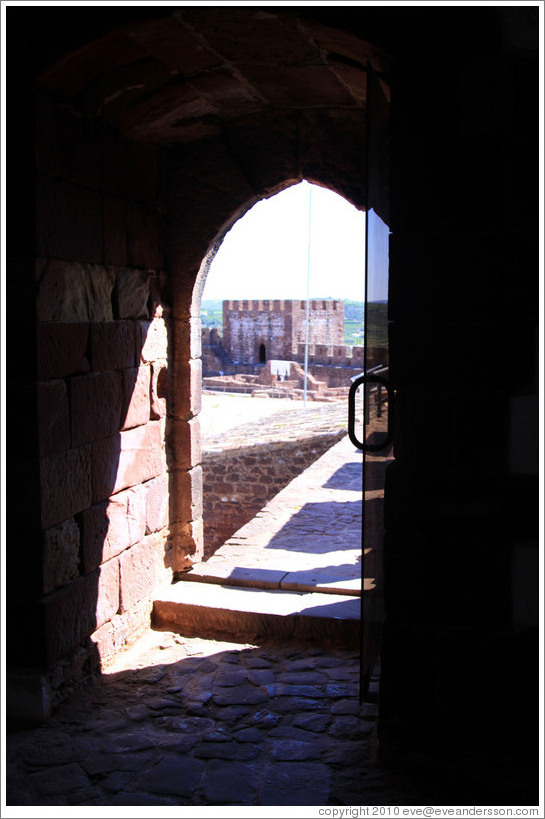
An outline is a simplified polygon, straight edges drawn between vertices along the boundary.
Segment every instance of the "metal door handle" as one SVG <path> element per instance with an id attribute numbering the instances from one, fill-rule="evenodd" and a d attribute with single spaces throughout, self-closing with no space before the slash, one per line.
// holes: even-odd
<path id="1" fill-rule="evenodd" d="M 352 382 L 349 392 L 348 401 L 348 432 L 351 442 L 360 450 L 366 452 L 375 452 L 387 448 L 391 442 L 393 437 L 392 422 L 393 413 L 391 412 L 393 396 L 388 380 L 378 375 L 368 373 L 367 375 L 363 375 Z M 357 389 L 362 385 L 370 384 L 377 383 L 384 387 L 388 396 L 388 412 L 387 429 L 384 440 L 376 444 L 372 444 L 359 441 L 355 432 L 355 402 Z"/>

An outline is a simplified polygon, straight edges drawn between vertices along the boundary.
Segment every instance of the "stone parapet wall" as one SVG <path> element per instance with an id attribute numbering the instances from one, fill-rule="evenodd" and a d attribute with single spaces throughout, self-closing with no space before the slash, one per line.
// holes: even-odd
<path id="1" fill-rule="evenodd" d="M 204 554 L 207 559 L 235 532 L 254 517 L 260 509 L 294 478 L 321 456 L 339 439 L 341 433 L 333 433 L 311 436 L 304 440 L 270 442 L 233 449 L 203 453 L 203 487 L 206 503 L 204 515 Z"/>

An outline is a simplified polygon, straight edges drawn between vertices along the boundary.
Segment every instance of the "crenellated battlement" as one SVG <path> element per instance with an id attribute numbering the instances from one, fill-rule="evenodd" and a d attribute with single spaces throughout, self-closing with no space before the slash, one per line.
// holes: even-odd
<path id="1" fill-rule="evenodd" d="M 249 364 L 260 364 L 272 359 L 289 360 L 297 343 L 306 340 L 307 315 L 308 311 L 309 342 L 315 344 L 342 344 L 344 336 L 344 302 L 340 300 L 325 299 L 299 300 L 224 300 L 223 305 L 223 335 L 225 348 L 234 362 Z"/>

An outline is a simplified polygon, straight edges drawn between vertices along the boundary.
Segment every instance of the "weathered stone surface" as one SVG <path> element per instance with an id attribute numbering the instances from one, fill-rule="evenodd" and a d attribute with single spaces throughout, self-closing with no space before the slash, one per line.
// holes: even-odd
<path id="1" fill-rule="evenodd" d="M 106 437 L 119 430 L 120 424 L 122 393 L 122 378 L 120 373 L 114 372 L 106 372 L 74 377 L 70 381 L 72 447 L 76 447 Z"/>
<path id="2" fill-rule="evenodd" d="M 136 326 L 134 322 L 120 320 L 116 321 L 93 322 L 90 326 L 91 367 L 93 371 L 98 372 L 134 367 L 137 362 L 136 351 Z"/>
<path id="3" fill-rule="evenodd" d="M 151 606 L 148 600 L 144 600 L 127 612 L 116 615 L 108 622 L 91 634 L 90 639 L 97 652 L 102 663 L 107 662 L 129 642 L 133 641 L 138 635 L 143 633 L 149 627 Z"/>
<path id="4" fill-rule="evenodd" d="M 172 550 L 173 571 L 183 571 L 193 564 L 202 560 L 204 551 L 203 532 L 203 522 L 201 517 L 195 521 L 191 521 L 184 524 L 179 523 L 170 525 L 170 538 Z"/>
<path id="5" fill-rule="evenodd" d="M 107 265 L 123 266 L 127 266 L 127 228 L 126 205 L 125 201 L 121 198 L 104 196 L 104 260 Z"/>
<path id="6" fill-rule="evenodd" d="M 96 613 L 96 626 L 99 627 L 113 618 L 118 611 L 120 594 L 119 593 L 120 586 L 119 573 L 119 563 L 117 558 L 113 558 L 100 566 L 98 569 L 98 579 Z"/>
<path id="7" fill-rule="evenodd" d="M 127 255 L 129 265 L 160 270 L 163 264 L 163 253 L 161 237 L 161 228 L 160 217 L 154 209 L 143 206 L 136 202 L 130 201 L 127 208 Z"/>
<path id="8" fill-rule="evenodd" d="M 279 760 L 291 760 L 302 761 L 320 758 L 321 751 L 316 745 L 306 742 L 291 740 L 280 740 L 273 745 L 272 752 L 273 758 Z"/>
<path id="9" fill-rule="evenodd" d="M 61 379 L 39 383 L 37 396 L 38 404 L 39 442 L 39 453 L 43 456 L 70 449 L 70 423 L 67 384 Z"/>
<path id="10" fill-rule="evenodd" d="M 254 759 L 258 756 L 259 750 L 256 745 L 249 743 L 225 742 L 218 742 L 211 741 L 204 742 L 195 748 L 195 755 L 201 758 L 206 759 L 239 760 L 249 760 Z"/>
<path id="11" fill-rule="evenodd" d="M 47 649 L 49 661 L 53 663 L 80 644 L 84 639 L 92 633 L 96 626 L 96 609 L 98 582 L 98 573 L 79 578 L 43 599 L 44 616 L 47 639 Z"/>
<path id="12" fill-rule="evenodd" d="M 275 683 L 275 673 L 270 669 L 252 669 L 247 672 L 247 680 L 256 686 L 269 685 Z"/>
<path id="13" fill-rule="evenodd" d="M 170 393 L 170 404 L 169 413 L 173 418 L 188 419 L 198 415 L 201 410 L 202 364 L 201 359 L 193 359 L 184 363 L 176 359 L 170 362 L 169 378 L 173 386 L 169 387 Z"/>
<path id="14" fill-rule="evenodd" d="M 82 768 L 77 763 L 72 763 L 67 765 L 57 766 L 48 770 L 30 774 L 30 779 L 34 785 L 42 795 L 47 796 L 59 795 L 72 792 L 77 789 L 89 787 L 90 783 Z"/>
<path id="15" fill-rule="evenodd" d="M 261 805 L 326 805 L 330 790 L 330 770 L 324 765 L 312 762 L 302 763 L 279 762 L 270 766 L 266 773 L 261 798 Z"/>
<path id="16" fill-rule="evenodd" d="M 46 529 L 71 517 L 75 514 L 82 511 L 91 505 L 91 447 L 82 447 L 57 454 L 48 456 L 40 460 L 40 474 L 41 496 L 42 503 L 41 514 L 42 527 Z"/>
<path id="17" fill-rule="evenodd" d="M 156 580 L 156 543 L 153 536 L 148 536 L 140 543 L 123 553 L 119 558 L 120 572 L 120 602 L 121 612 L 125 611 L 138 602 L 152 593 Z"/>
<path id="18" fill-rule="evenodd" d="M 125 430 L 145 424 L 150 420 L 150 366 L 143 365 L 138 368 L 127 369 L 123 371 L 123 403 L 121 415 L 121 429 Z"/>
<path id="19" fill-rule="evenodd" d="M 99 322 L 112 320 L 111 296 L 114 282 L 114 275 L 112 271 L 100 265 L 87 264 L 60 261 L 53 259 L 44 270 L 40 279 L 37 303 L 38 320 L 45 322 L 53 321 L 66 322 Z"/>
<path id="20" fill-rule="evenodd" d="M 143 778 L 141 786 L 145 787 L 153 793 L 168 794 L 185 797 L 190 796 L 199 786 L 205 771 L 205 764 L 199 760 L 188 758 L 166 757 L 152 768 L 148 774 Z"/>
<path id="21" fill-rule="evenodd" d="M 146 535 L 160 530 L 167 525 L 169 516 L 169 495 L 168 478 L 164 475 L 146 482 L 145 486 L 146 500 Z"/>
<path id="22" fill-rule="evenodd" d="M 214 685 L 221 688 L 226 687 L 240 686 L 246 681 L 246 674 L 244 670 L 236 670 L 228 671 L 219 671 L 215 678 Z"/>
<path id="23" fill-rule="evenodd" d="M 236 705 L 256 705 L 266 702 L 269 698 L 268 694 L 259 689 L 253 688 L 244 688 L 237 687 L 224 689 L 214 692 L 213 697 L 214 704 L 227 706 Z"/>
<path id="24" fill-rule="evenodd" d="M 37 239 L 37 254 L 45 258 L 74 260 L 100 264 L 103 259 L 103 219 L 101 194 L 97 191 L 81 186 L 71 184 L 59 179 L 39 176 L 38 181 L 36 201 L 38 234 Z M 46 312 L 51 310 L 56 313 L 55 301 L 51 290 L 43 301 Z M 111 318 L 111 309 L 109 315 L 96 315 L 95 306 L 89 301 L 88 306 L 96 316 L 92 320 L 103 320 Z M 100 296 L 97 292 L 98 297 L 96 307 L 100 305 Z M 57 216 L 63 214 L 62 220 Z"/>
<path id="25" fill-rule="evenodd" d="M 114 301 L 117 316 L 121 319 L 139 319 L 148 317 L 149 279 L 147 270 L 127 268 L 115 271 L 115 280 Z M 142 348 L 139 341 L 138 349 Z"/>
<path id="26" fill-rule="evenodd" d="M 88 573 L 102 563 L 121 553 L 125 549 L 141 541 L 145 534 L 146 521 L 145 490 L 143 486 L 138 486 L 115 495 L 108 501 L 94 506 L 84 511 L 82 517 L 82 547 L 85 573 Z"/>
<path id="27" fill-rule="evenodd" d="M 187 522 L 196 520 L 202 517 L 203 509 L 203 501 L 202 470 L 201 466 L 197 466 L 189 470 L 182 470 L 170 471 L 170 488 L 171 494 L 176 500 L 176 504 L 173 510 L 171 510 L 171 519 L 176 521 Z"/>
<path id="28" fill-rule="evenodd" d="M 169 328 L 166 320 L 162 318 L 156 318 L 149 322 L 140 322 L 141 342 L 141 358 L 142 362 L 163 361 L 168 360 L 169 346 Z"/>
<path id="29" fill-rule="evenodd" d="M 146 425 L 122 432 L 109 438 L 95 442 L 92 446 L 93 503 L 97 503 L 122 490 L 158 476 L 163 472 L 163 454 L 162 450 L 163 438 L 161 422 L 152 421 Z"/>
<path id="30" fill-rule="evenodd" d="M 75 579 L 78 575 L 80 539 L 80 531 L 75 521 L 71 518 L 49 529 L 44 532 L 43 583 L 43 589 L 45 593 L 51 592 Z"/>
<path id="31" fill-rule="evenodd" d="M 89 328 L 88 323 L 39 323 L 37 327 L 37 363 L 38 377 L 41 379 L 60 378 L 71 375 L 89 372 L 90 364 L 86 356 Z"/>
<path id="32" fill-rule="evenodd" d="M 206 803 L 223 805 L 230 804 L 254 804 L 258 782 L 255 768 L 251 765 L 246 765 L 240 762 L 227 762 L 211 760 L 208 764 L 206 776 L 203 784 Z"/>
<path id="33" fill-rule="evenodd" d="M 200 420 L 196 418 L 188 420 L 169 419 L 167 425 L 167 462 L 170 469 L 189 469 L 200 464 L 202 459 L 201 436 Z"/>
<path id="34" fill-rule="evenodd" d="M 293 725 L 302 729 L 316 733 L 320 733 L 324 732 L 330 721 L 330 716 L 327 714 L 302 714 L 295 717 Z"/>
<path id="35" fill-rule="evenodd" d="M 167 412 L 168 380 L 167 362 L 158 360 L 151 363 L 151 418 L 158 419 L 164 417 Z"/>

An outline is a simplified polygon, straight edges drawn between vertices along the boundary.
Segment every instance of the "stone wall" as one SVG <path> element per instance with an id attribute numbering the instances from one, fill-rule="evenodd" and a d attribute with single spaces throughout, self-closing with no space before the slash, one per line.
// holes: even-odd
<path id="1" fill-rule="evenodd" d="M 204 524 L 204 557 L 209 557 L 233 534 L 256 515 L 258 511 L 284 487 L 339 440 L 341 433 L 332 433 L 313 436 L 304 440 L 271 442 L 222 451 L 204 452 L 203 457 L 203 488 L 205 499 Z"/>
<path id="2" fill-rule="evenodd" d="M 150 150 L 124 143 L 108 129 L 97 127 L 84 152 L 70 148 L 72 138 L 80 132 L 80 121 L 44 98 L 39 101 L 46 125 L 38 135 L 38 255 L 35 268 L 37 324 L 36 355 L 40 505 L 41 570 L 37 575 L 46 646 L 46 660 L 55 687 L 74 676 L 74 662 L 82 668 L 107 661 L 118 648 L 148 625 L 152 589 L 171 576 L 169 506 L 172 459 L 166 456 L 168 369 L 172 330 L 163 268 L 154 157 Z M 64 214 L 64 221 L 54 218 L 59 211 Z"/>

